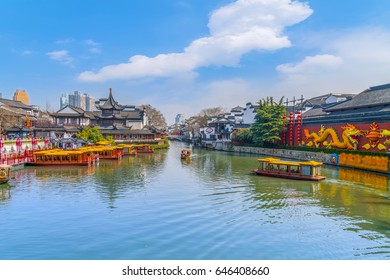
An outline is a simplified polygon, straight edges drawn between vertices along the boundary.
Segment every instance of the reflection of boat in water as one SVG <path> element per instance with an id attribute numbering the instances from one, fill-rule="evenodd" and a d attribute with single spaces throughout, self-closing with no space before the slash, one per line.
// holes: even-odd
<path id="1" fill-rule="evenodd" d="M 265 176 L 281 178 L 301 180 L 319 181 L 325 179 L 325 177 L 321 175 L 321 169 L 322 163 L 314 161 L 301 162 L 283 161 L 279 159 L 275 158 L 262 158 L 258 160 L 259 164 L 258 168 L 253 170 L 254 173 L 258 175 Z"/>
<path id="2" fill-rule="evenodd" d="M 0 184 L 4 184 L 8 182 L 9 181 L 11 177 L 10 176 L 10 171 L 12 167 L 12 166 L 4 164 L 0 164 Z"/>
<path id="3" fill-rule="evenodd" d="M 11 186 L 10 186 L 7 184 L 3 184 L 0 186 L 1 194 L 1 200 L 5 200 L 11 198 Z"/>
<path id="4" fill-rule="evenodd" d="M 183 149 L 181 152 L 181 156 L 180 154 L 181 159 L 189 159 L 191 155 L 191 150 L 189 149 Z"/>

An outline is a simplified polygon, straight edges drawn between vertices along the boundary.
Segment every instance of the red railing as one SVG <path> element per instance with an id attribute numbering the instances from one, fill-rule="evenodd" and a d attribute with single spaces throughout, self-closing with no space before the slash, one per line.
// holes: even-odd
<path id="1" fill-rule="evenodd" d="M 19 153 L 21 154 L 16 153 L 10 154 L 1 154 L 0 159 L 0 163 L 3 164 L 11 165 L 24 163 L 27 162 L 31 162 L 33 158 L 33 151 L 29 151 L 27 150 L 23 153 Z"/>

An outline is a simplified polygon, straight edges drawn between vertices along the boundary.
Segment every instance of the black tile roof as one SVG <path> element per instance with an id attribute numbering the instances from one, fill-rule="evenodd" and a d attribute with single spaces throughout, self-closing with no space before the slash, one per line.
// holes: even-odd
<path id="1" fill-rule="evenodd" d="M 18 108 L 26 110 L 30 110 L 31 108 L 27 105 L 26 105 L 20 101 L 13 100 L 0 98 L 0 102 L 10 107 Z"/>
<path id="2" fill-rule="evenodd" d="M 119 110 L 123 110 L 126 108 L 120 105 L 114 100 L 111 89 L 110 90 L 109 97 L 103 105 L 99 105 L 99 109 L 103 110 L 112 109 Z"/>
<path id="3" fill-rule="evenodd" d="M 363 108 L 379 106 L 390 104 L 390 84 L 385 84 L 387 85 L 383 85 L 372 87 L 364 91 L 352 98 L 352 99 L 332 107 L 326 110 L 327 111 L 331 112 L 345 110 L 351 110 L 359 108 Z"/>

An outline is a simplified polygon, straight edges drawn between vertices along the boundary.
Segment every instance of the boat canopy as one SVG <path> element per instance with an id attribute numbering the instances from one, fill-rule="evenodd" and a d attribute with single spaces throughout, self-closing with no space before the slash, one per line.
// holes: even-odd
<path id="1" fill-rule="evenodd" d="M 308 166 L 322 166 L 323 164 L 322 162 L 312 161 L 303 162 L 285 161 L 275 158 L 260 158 L 259 157 L 258 162 L 266 162 L 272 164 L 286 165 L 295 166 L 305 165 Z"/>

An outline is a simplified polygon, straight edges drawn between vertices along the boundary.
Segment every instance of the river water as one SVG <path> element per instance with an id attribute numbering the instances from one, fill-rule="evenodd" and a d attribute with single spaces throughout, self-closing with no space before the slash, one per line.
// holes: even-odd
<path id="1" fill-rule="evenodd" d="M 181 143 L 171 143 L 170 149 L 135 157 L 125 157 L 121 162 L 101 161 L 97 167 L 26 167 L 14 172 L 15 180 L 1 187 L 0 214 L 0 259 L 62 259 L 103 259 L 107 260 L 130 259 L 179 259 L 183 260 L 236 259 L 316 260 L 361 259 L 390 259 L 390 200 L 389 177 L 377 174 L 347 169 L 324 167 L 323 172 L 327 179 L 319 183 L 270 178 L 252 175 L 250 171 L 257 166 L 256 156 L 212 151 L 194 148 L 190 162 L 180 160 L 180 151 L 185 145 Z"/>

